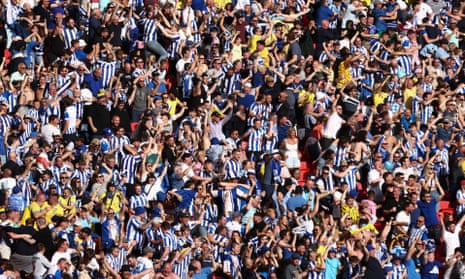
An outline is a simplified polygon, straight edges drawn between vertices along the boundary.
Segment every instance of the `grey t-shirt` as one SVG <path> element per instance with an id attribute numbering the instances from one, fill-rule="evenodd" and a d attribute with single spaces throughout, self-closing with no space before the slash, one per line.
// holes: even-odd
<path id="1" fill-rule="evenodd" d="M 147 108 L 148 98 L 151 94 L 151 92 L 149 88 L 145 86 L 144 87 L 138 88 L 137 87 L 133 104 L 133 109 L 139 111 L 145 111 Z"/>

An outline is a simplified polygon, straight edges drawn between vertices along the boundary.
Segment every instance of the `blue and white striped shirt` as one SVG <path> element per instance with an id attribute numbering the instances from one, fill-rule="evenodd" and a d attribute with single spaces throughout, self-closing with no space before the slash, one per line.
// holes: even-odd
<path id="1" fill-rule="evenodd" d="M 80 35 L 76 27 L 72 28 L 64 27 L 63 30 L 63 35 L 65 44 L 65 48 L 70 49 L 72 46 L 72 41 L 79 38 Z"/>
<path id="2" fill-rule="evenodd" d="M 78 168 L 76 169 L 75 169 L 70 178 L 72 179 L 76 177 L 77 178 L 81 180 L 81 184 L 87 186 L 89 183 L 92 174 L 91 170 L 87 168 L 83 170 L 82 170 Z"/>
<path id="3" fill-rule="evenodd" d="M 242 174 L 242 166 L 241 162 L 231 159 L 227 161 L 227 162 L 225 165 L 225 179 L 238 178 L 240 178 Z"/>
<path id="4" fill-rule="evenodd" d="M 141 193 L 140 195 L 133 195 L 130 197 L 130 201 L 129 201 L 131 210 L 132 209 L 134 209 L 138 207 L 146 207 L 148 203 L 147 197 L 146 197 L 145 193 Z"/>
<path id="5" fill-rule="evenodd" d="M 230 278 L 232 278 L 236 279 L 240 278 L 241 268 L 241 262 L 238 255 L 234 255 L 230 254 L 225 256 L 223 263 L 223 270 L 225 273 L 229 273 Z"/>
<path id="6" fill-rule="evenodd" d="M 156 245 L 150 242 L 153 240 L 162 240 L 163 236 L 161 229 L 156 230 L 152 227 L 151 227 L 146 230 L 145 235 L 148 246 L 155 249 L 160 250 L 160 245 Z"/>
<path id="7" fill-rule="evenodd" d="M 157 41 L 157 27 L 154 19 L 150 19 L 146 18 L 141 20 L 144 26 L 144 34 L 143 39 L 145 42 L 156 41 Z"/>
<path id="8" fill-rule="evenodd" d="M 429 104 L 424 106 L 423 105 L 422 111 L 421 109 L 420 116 L 421 124 L 427 125 L 429 120 L 432 116 L 434 108 L 431 104 Z"/>
<path id="9" fill-rule="evenodd" d="M 342 162 L 341 161 L 346 159 L 346 156 L 348 149 L 347 147 L 342 147 L 338 145 L 336 148 L 335 152 L 334 163 L 335 166 L 340 166 L 338 165 Z"/>
<path id="10" fill-rule="evenodd" d="M 140 250 L 143 246 L 143 233 L 140 229 L 140 228 L 143 224 L 142 222 L 138 220 L 137 216 L 132 216 L 129 220 L 127 226 L 127 236 L 128 240 L 134 240 L 137 242 L 136 247 Z"/>
<path id="11" fill-rule="evenodd" d="M 134 156 L 129 154 L 125 154 L 122 158 L 120 165 L 120 171 L 127 171 L 128 177 L 128 183 L 133 184 L 135 181 L 135 176 L 137 169 L 138 164 L 142 161 L 142 159 L 140 155 Z"/>
<path id="12" fill-rule="evenodd" d="M 177 238 L 172 232 L 168 231 L 163 234 L 163 248 L 166 249 L 167 247 L 170 253 L 176 250 L 177 248 Z M 163 259 L 161 260 L 165 260 L 167 259 Z"/>
<path id="13" fill-rule="evenodd" d="M 341 178 L 341 182 L 345 182 L 348 184 L 349 188 L 349 194 L 351 195 L 357 193 L 357 180 L 356 176 L 357 172 L 357 168 L 353 167 L 351 167 L 351 168 L 347 174 L 343 177 Z"/>
<path id="14" fill-rule="evenodd" d="M 105 88 L 109 87 L 111 79 L 111 78 L 115 76 L 116 70 L 116 61 L 108 62 L 99 60 L 98 62 L 99 66 L 101 69 L 102 70 L 103 86 Z"/>
<path id="15" fill-rule="evenodd" d="M 112 150 L 119 146 L 119 150 L 114 153 L 115 157 L 115 160 L 117 163 L 120 162 L 120 158 L 122 157 L 124 153 L 123 152 L 124 145 L 130 144 L 130 141 L 128 137 L 124 135 L 120 137 L 118 136 L 113 136 L 111 137 L 109 142 L 110 146 L 110 150 Z"/>
<path id="16" fill-rule="evenodd" d="M 262 150 L 263 141 L 266 131 L 263 129 L 262 128 L 258 129 L 251 128 L 252 130 L 249 135 L 248 140 L 248 151 L 257 152 L 261 152 Z"/>

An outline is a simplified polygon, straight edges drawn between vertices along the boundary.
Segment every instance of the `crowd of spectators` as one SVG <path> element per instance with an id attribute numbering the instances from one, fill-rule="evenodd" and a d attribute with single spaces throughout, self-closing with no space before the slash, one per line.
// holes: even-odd
<path id="1" fill-rule="evenodd" d="M 153 278 L 302 279 L 371 278 L 404 279 L 465 278 L 465 236 L 461 228 L 465 220 L 465 75 L 463 69 L 465 39 L 465 6 L 463 1 L 389 0 L 157 0 L 3 0 L 0 10 L 0 278 L 114 278 L 149 279 Z"/>

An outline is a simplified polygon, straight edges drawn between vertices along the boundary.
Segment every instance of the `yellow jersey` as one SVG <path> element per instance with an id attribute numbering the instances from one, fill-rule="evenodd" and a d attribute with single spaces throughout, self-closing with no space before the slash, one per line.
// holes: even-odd
<path id="1" fill-rule="evenodd" d="M 262 58 L 264 61 L 264 65 L 268 67 L 270 66 L 270 57 L 269 52 L 267 48 L 264 48 L 262 51 L 258 52 L 258 56 Z"/>
<path id="2" fill-rule="evenodd" d="M 337 86 L 339 88 L 341 88 L 346 85 L 350 82 L 352 78 L 351 74 L 350 67 L 349 65 L 346 66 L 345 62 L 341 62 L 338 67 L 338 79 Z"/>
<path id="3" fill-rule="evenodd" d="M 412 108 L 412 104 L 413 100 L 416 95 L 417 91 L 415 86 L 411 88 L 405 88 L 403 92 L 404 102 L 407 108 L 411 109 Z"/>
<path id="4" fill-rule="evenodd" d="M 76 201 L 76 197 L 73 195 L 72 195 L 67 198 L 65 198 L 61 196 L 58 199 L 59 204 L 65 206 L 73 206 L 73 208 L 69 210 L 63 207 L 65 213 L 67 213 L 64 215 L 71 215 L 76 213 L 76 206 L 75 208 Z"/>
<path id="5" fill-rule="evenodd" d="M 375 108 L 379 105 L 384 103 L 385 100 L 388 95 L 387 93 L 383 92 L 378 92 L 380 93 L 375 93 L 373 96 L 373 101 Z"/>
<path id="6" fill-rule="evenodd" d="M 308 103 L 311 103 L 315 101 L 315 93 L 311 92 L 309 92 L 303 89 L 299 93 L 298 99 L 299 97 L 299 99 L 304 96 L 308 93 L 308 95 L 300 102 L 299 103 L 299 107 L 301 107 Z"/>
<path id="7" fill-rule="evenodd" d="M 249 49 L 250 53 L 251 53 L 255 52 L 257 44 L 257 42 L 261 39 L 261 35 L 252 35 L 249 42 Z"/>
<path id="8" fill-rule="evenodd" d="M 169 113 L 172 117 L 173 116 L 176 114 L 176 108 L 178 104 L 181 104 L 181 101 L 177 98 L 174 100 L 169 99 L 168 98 L 167 103 L 169 106 Z"/>
<path id="9" fill-rule="evenodd" d="M 352 219 L 354 223 L 358 223 L 360 216 L 359 212 L 358 207 L 354 206 L 350 206 L 346 204 L 341 208 L 341 215 L 343 215 L 348 214 Z"/>
<path id="10" fill-rule="evenodd" d="M 109 209 L 110 207 L 117 215 L 121 209 L 121 203 L 123 200 L 122 194 L 119 192 L 115 192 L 112 197 L 108 196 L 107 198 L 107 192 L 104 192 L 99 198 L 99 199 L 104 205 L 105 209 Z"/>
<path id="11" fill-rule="evenodd" d="M 55 205 L 51 206 L 51 208 L 45 215 L 45 217 L 47 224 L 51 224 L 52 222 L 52 218 L 55 216 L 59 216 L 61 217 L 65 215 L 65 213 L 63 207 L 58 203 Z"/>

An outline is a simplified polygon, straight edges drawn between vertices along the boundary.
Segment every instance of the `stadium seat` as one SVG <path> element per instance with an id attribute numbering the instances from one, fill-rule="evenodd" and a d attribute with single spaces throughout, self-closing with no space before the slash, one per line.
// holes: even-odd
<path id="1" fill-rule="evenodd" d="M 134 132 L 136 129 L 139 123 L 140 122 L 131 122 L 130 126 L 131 130 L 131 134 L 134 133 Z"/>

